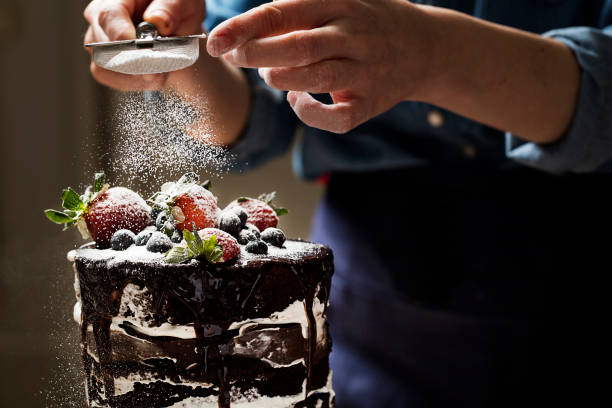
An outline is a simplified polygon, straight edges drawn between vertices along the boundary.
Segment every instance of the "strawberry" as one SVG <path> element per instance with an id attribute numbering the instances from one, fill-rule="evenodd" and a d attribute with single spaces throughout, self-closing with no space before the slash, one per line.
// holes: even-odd
<path id="1" fill-rule="evenodd" d="M 214 235 L 216 239 L 217 244 L 221 246 L 223 249 L 222 261 L 227 261 L 236 257 L 240 252 L 240 248 L 238 243 L 236 239 L 228 233 L 216 228 L 204 228 L 206 229 L 199 230 L 198 234 L 203 241 L 207 241 Z"/>
<path id="2" fill-rule="evenodd" d="M 114 187 L 107 190 L 92 200 L 84 217 L 89 233 L 98 246 L 103 247 L 107 247 L 113 234 L 120 229 L 127 229 L 136 234 L 143 230 L 151 223 L 150 212 L 150 208 L 146 203 L 138 194 L 131 190 L 123 187 Z"/>
<path id="3" fill-rule="evenodd" d="M 195 223 L 198 230 L 208 228 L 215 227 L 220 211 L 217 205 L 217 201 L 213 194 L 208 190 L 201 186 L 196 184 L 189 188 L 189 190 L 174 199 L 172 211 L 176 221 L 180 220 L 180 214 L 182 213 L 183 222 L 177 222 L 176 227 L 179 231 L 183 231 L 188 225 Z"/>
<path id="4" fill-rule="evenodd" d="M 166 212 L 168 216 L 175 224 L 177 229 L 181 231 L 191 227 L 194 222 L 197 230 L 206 228 L 215 227 L 220 211 L 217 205 L 216 197 L 207 189 L 208 183 L 198 184 L 199 178 L 195 173 L 187 173 L 174 183 L 167 183 L 162 186 L 162 191 L 155 194 L 149 200 L 154 207 Z"/>
<path id="5" fill-rule="evenodd" d="M 62 193 L 62 205 L 65 211 L 59 211 L 50 209 L 45 211 L 45 215 L 53 222 L 64 225 L 66 229 L 74 225 L 78 227 L 84 239 L 91 238 L 95 240 L 98 247 L 108 247 L 113 234 L 120 229 L 128 229 L 135 233 L 139 232 L 151 223 L 150 208 L 138 194 L 126 188 L 120 187 L 109 188 L 104 173 L 96 173 L 93 187 L 88 187 L 83 195 L 79 196 L 75 191 L 70 188 L 65 189 Z"/>
<path id="6" fill-rule="evenodd" d="M 165 258 L 166 262 L 171 263 L 182 263 L 194 258 L 208 261 L 209 263 L 224 262 L 233 259 L 240 253 L 240 248 L 236 239 L 229 234 L 216 228 L 206 228 L 199 231 L 195 234 L 187 228 L 183 230 L 184 241 L 182 241 L 180 245 L 173 248 L 166 253 Z"/>
<path id="7" fill-rule="evenodd" d="M 236 207 L 240 207 L 248 214 L 247 222 L 256 226 L 260 231 L 264 231 L 267 228 L 272 227 L 276 227 L 278 223 L 278 216 L 288 213 L 286 209 L 278 207 L 274 207 L 271 202 L 275 197 L 275 192 L 260 195 L 257 199 L 245 197 L 241 197 L 229 204 L 224 211 L 230 210 Z"/>

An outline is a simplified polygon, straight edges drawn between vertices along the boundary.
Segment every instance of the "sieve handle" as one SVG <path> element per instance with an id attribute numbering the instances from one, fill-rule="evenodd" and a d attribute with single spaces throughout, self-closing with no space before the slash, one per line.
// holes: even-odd
<path id="1" fill-rule="evenodd" d="M 158 30 L 154 24 L 147 22 L 143 21 L 137 26 L 136 31 L 136 37 L 135 43 L 138 48 L 153 48 L 154 41 L 159 35 Z"/>

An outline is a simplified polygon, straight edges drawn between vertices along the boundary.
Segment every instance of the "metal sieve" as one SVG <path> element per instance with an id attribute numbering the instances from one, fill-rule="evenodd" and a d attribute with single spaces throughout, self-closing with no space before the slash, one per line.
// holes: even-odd
<path id="1" fill-rule="evenodd" d="M 206 38 L 206 34 L 201 34 L 177 37 L 160 37 L 156 26 L 147 22 L 141 22 L 136 29 L 136 39 L 119 41 L 90 43 L 84 45 L 93 49 L 93 60 L 100 67 L 117 72 L 135 75 L 168 72 L 185 68 L 195 63 L 199 56 L 199 40 Z"/>

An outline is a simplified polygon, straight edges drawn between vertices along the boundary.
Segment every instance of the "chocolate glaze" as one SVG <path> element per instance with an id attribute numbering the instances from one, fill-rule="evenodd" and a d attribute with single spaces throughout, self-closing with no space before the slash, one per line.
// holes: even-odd
<path id="1" fill-rule="evenodd" d="M 216 396 L 220 408 L 230 408 L 233 392 L 247 393 L 254 388 L 260 396 L 274 397 L 301 394 L 305 380 L 305 396 L 295 407 L 333 407 L 333 392 L 315 392 L 326 387 L 329 373 L 328 356 L 331 349 L 331 340 L 325 322 L 324 333 L 318 333 L 313 309 L 314 299 L 326 307 L 333 268 L 333 257 L 330 249 L 321 245 L 288 241 L 289 249 L 272 251 L 268 256 L 252 256 L 242 252 L 238 259 L 230 263 L 216 264 L 195 261 L 177 265 L 165 264 L 161 258 L 129 256 L 136 246 L 121 253 L 110 250 L 83 249 L 76 251 L 75 266 L 80 290 L 81 310 L 82 358 L 85 370 L 88 404 L 92 406 L 125 407 L 166 407 L 188 398 Z M 184 339 L 166 336 L 150 336 L 126 320 L 118 326 L 122 331 L 110 330 L 113 318 L 130 318 L 131 310 L 119 312 L 124 289 L 131 284 L 146 291 L 150 296 L 138 306 L 147 311 L 146 319 L 151 328 L 166 324 L 194 327 L 195 337 Z M 271 324 L 257 323 L 241 328 L 231 328 L 232 323 L 268 317 L 285 309 L 296 301 L 303 303 L 308 328 L 307 339 L 303 338 L 300 324 Z M 262 332 L 270 342 L 266 354 L 282 349 L 286 352 L 277 358 L 289 361 L 297 357 L 303 359 L 304 364 L 290 364 L 273 367 L 260 358 L 262 353 L 248 351 L 248 345 L 257 342 Z M 119 394 L 115 393 L 115 379 L 137 374 L 150 379 L 144 382 L 135 381 L 132 390 Z M 323 343 L 317 344 L 317 338 L 324 339 Z"/>

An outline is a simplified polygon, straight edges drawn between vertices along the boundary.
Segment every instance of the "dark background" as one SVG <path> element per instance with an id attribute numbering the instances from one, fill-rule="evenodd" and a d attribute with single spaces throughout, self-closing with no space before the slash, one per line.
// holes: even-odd
<path id="1" fill-rule="evenodd" d="M 82 240 L 76 230 L 65 232 L 44 218 L 43 209 L 60 207 L 60 191 L 69 185 L 81 190 L 89 181 L 94 171 L 106 165 L 101 155 L 113 149 L 109 144 L 113 132 L 107 124 L 115 106 L 116 94 L 96 84 L 89 75 L 89 58 L 82 48 L 82 37 L 86 28 L 82 13 L 87 2 L 78 0 L 22 1 L 0 0 L 0 166 L 0 215 L 0 407 L 85 407 L 79 355 L 78 328 L 71 318 L 74 301 L 73 274 L 65 256 L 67 251 L 81 244 Z M 291 209 L 291 214 L 283 218 L 280 225 L 290 237 L 307 237 L 313 208 L 321 192 L 319 187 L 296 180 L 291 172 L 289 158 L 285 157 L 247 175 L 233 174 L 214 180 L 214 191 L 223 205 L 239 195 L 254 195 L 272 190 L 278 191 L 278 203 Z M 200 169 L 194 169 L 204 177 L 210 176 Z M 109 173 L 110 179 L 120 176 Z"/>

